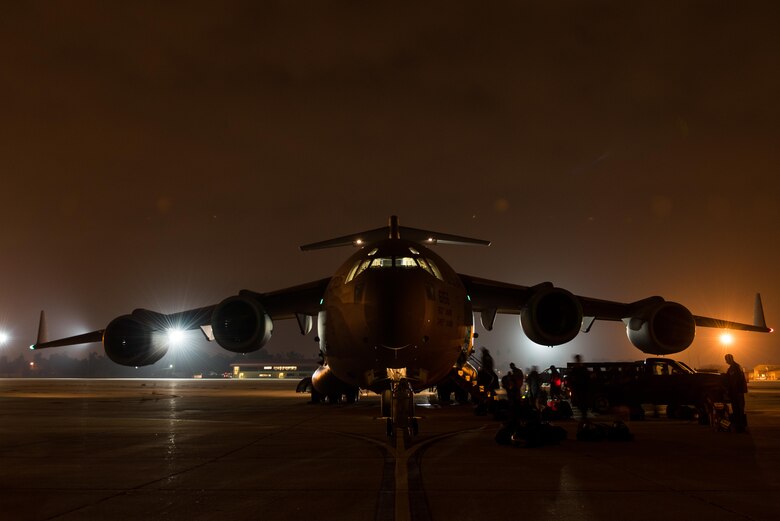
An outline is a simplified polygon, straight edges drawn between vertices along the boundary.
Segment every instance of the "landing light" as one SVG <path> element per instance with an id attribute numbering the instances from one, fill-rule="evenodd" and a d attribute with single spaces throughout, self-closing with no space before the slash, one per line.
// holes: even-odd
<path id="1" fill-rule="evenodd" d="M 731 345 L 733 343 L 734 339 L 732 334 L 727 332 L 725 332 L 720 334 L 720 343 L 725 346 Z"/>
<path id="2" fill-rule="evenodd" d="M 167 333 L 168 337 L 168 341 L 171 346 L 175 346 L 180 345 L 183 341 L 186 333 L 182 330 L 177 328 L 168 329 Z"/>
<path id="3" fill-rule="evenodd" d="M 7 343 L 9 339 L 9 335 L 5 332 L 0 332 L 0 345 L 3 345 Z"/>

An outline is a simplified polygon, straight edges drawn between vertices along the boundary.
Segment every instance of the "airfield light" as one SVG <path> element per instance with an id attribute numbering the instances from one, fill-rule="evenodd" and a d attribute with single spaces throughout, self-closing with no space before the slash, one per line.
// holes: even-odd
<path id="1" fill-rule="evenodd" d="M 732 344 L 734 340 L 734 338 L 732 334 L 727 332 L 723 332 L 720 336 L 720 343 L 725 346 L 727 346 Z"/>
<path id="2" fill-rule="evenodd" d="M 186 333 L 182 330 L 177 328 L 172 328 L 167 331 L 169 345 L 174 346 L 181 345 L 183 341 Z"/>

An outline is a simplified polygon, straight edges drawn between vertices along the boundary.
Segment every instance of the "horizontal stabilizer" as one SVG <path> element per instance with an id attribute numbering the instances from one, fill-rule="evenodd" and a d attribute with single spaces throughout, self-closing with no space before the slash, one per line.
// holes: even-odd
<path id="1" fill-rule="evenodd" d="M 355 233 L 335 238 L 300 246 L 301 251 L 305 251 L 344 246 L 353 246 L 360 247 L 366 244 L 389 238 L 399 238 L 426 244 L 475 245 L 490 246 L 490 241 L 421 229 L 399 226 L 397 216 L 391 216 L 389 226 Z"/>

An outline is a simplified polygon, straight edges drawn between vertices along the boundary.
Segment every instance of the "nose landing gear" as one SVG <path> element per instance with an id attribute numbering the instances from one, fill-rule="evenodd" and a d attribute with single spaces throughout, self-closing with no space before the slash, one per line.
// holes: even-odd
<path id="1" fill-rule="evenodd" d="M 384 391 L 381 396 L 381 408 L 382 416 L 386 421 L 386 428 L 387 436 L 392 439 L 396 438 L 398 431 L 402 432 L 404 442 L 407 443 L 419 433 L 418 418 L 414 414 L 414 393 L 407 379 L 402 378 L 396 382 L 392 382 L 392 388 Z"/>

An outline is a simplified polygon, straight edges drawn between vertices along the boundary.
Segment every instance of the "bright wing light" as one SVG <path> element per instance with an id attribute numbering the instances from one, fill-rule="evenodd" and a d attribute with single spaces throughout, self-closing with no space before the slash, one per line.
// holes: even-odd
<path id="1" fill-rule="evenodd" d="M 185 331 L 177 328 L 172 328 L 167 331 L 168 341 L 169 345 L 173 347 L 181 345 L 183 343 L 185 336 Z"/>
<path id="2" fill-rule="evenodd" d="M 725 346 L 731 345 L 733 343 L 734 339 L 733 335 L 732 334 L 727 332 L 723 332 L 720 336 L 720 343 Z"/>

